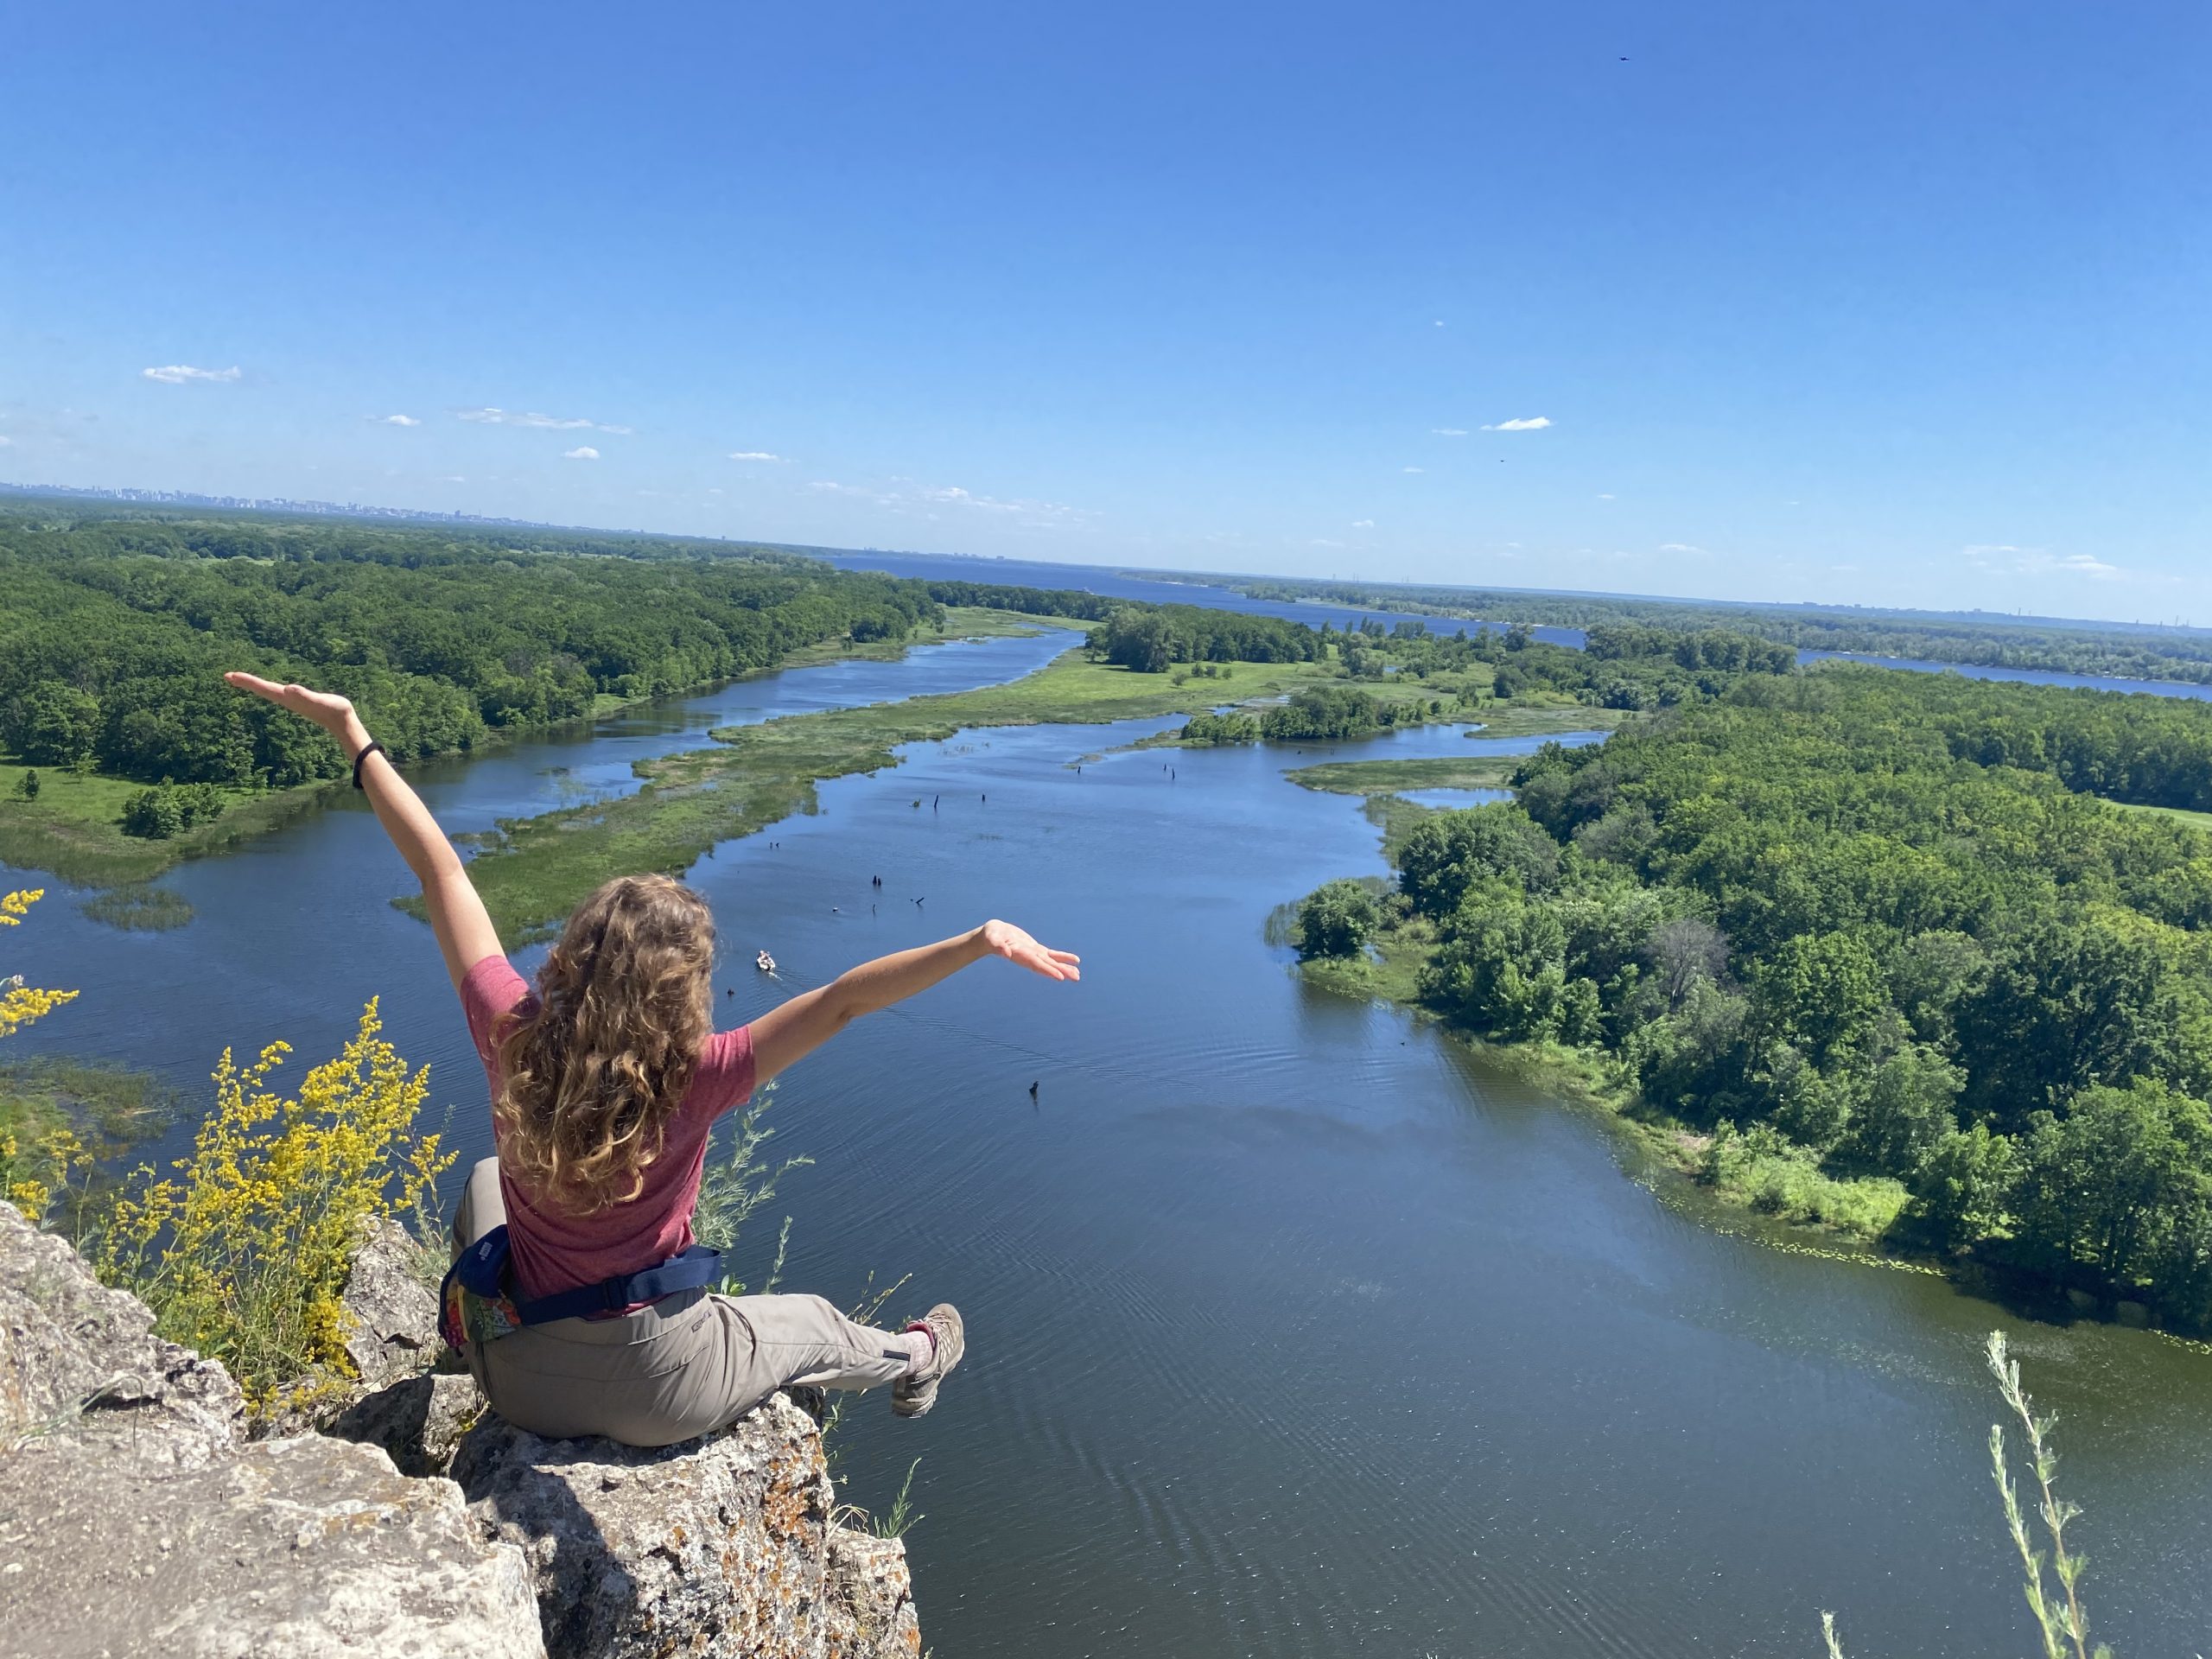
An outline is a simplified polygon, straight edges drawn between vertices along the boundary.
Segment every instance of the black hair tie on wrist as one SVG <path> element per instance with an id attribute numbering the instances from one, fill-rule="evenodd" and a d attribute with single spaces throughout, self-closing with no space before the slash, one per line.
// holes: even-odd
<path id="1" fill-rule="evenodd" d="M 359 751 L 353 762 L 353 787 L 358 791 L 362 789 L 362 766 L 370 755 L 375 753 L 385 753 L 389 761 L 388 753 L 381 742 L 372 740 Z"/>

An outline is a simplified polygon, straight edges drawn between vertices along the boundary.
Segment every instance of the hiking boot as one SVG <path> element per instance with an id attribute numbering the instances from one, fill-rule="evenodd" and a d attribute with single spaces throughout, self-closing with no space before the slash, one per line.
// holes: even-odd
<path id="1" fill-rule="evenodd" d="M 893 1389 L 893 1410 L 901 1418 L 919 1417 L 933 1408 L 940 1381 L 959 1363 L 964 1354 L 964 1326 L 960 1313 L 951 1304 L 940 1304 L 931 1308 L 923 1319 L 906 1327 L 909 1331 L 926 1330 L 936 1344 L 931 1357 L 919 1371 L 896 1380 Z"/>

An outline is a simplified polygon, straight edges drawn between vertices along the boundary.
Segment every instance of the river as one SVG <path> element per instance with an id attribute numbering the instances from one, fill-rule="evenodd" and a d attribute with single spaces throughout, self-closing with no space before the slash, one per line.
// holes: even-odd
<path id="1" fill-rule="evenodd" d="M 774 1150 L 817 1160 L 788 1176 L 776 1209 L 797 1217 L 785 1286 L 857 1300 L 869 1275 L 914 1275 L 900 1310 L 955 1299 L 968 1315 L 971 1356 L 929 1420 L 905 1425 L 871 1397 L 847 1418 L 845 1495 L 880 1506 L 919 1456 L 912 1548 L 926 1640 L 960 1659 L 1268 1656 L 1812 1656 L 1829 1607 L 1858 1659 L 1983 1659 L 2032 1645 L 1986 1465 L 1996 1402 L 1977 1357 L 1986 1332 L 2007 1328 L 2057 1431 L 2099 1630 L 2130 1659 L 2203 1652 L 2212 1629 L 2212 1360 L 2136 1330 L 2030 1323 L 1932 1279 L 1779 1252 L 1700 1225 L 1692 1196 L 1625 1179 L 1605 1129 L 1398 1012 L 1307 988 L 1265 934 L 1270 912 L 1327 878 L 1384 868 L 1357 800 L 1289 785 L 1282 770 L 1320 758 L 1482 753 L 1484 743 L 1436 726 L 1351 746 L 1103 753 L 1168 721 L 984 730 L 912 748 L 899 768 L 823 784 L 821 813 L 719 848 L 690 875 L 716 911 L 731 1018 L 757 1014 L 778 992 L 749 963 L 766 944 L 795 989 L 862 958 L 1001 914 L 1084 957 L 1084 983 L 1056 987 L 992 963 L 843 1035 L 779 1090 Z M 218 1048 L 291 1040 L 296 1071 L 334 1051 L 371 994 L 470 1156 L 488 1142 L 481 1079 L 426 931 L 390 907 L 405 872 L 352 796 L 238 853 L 171 873 L 199 918 L 173 934 L 120 934 L 86 921 L 58 885 L 9 944 L 35 981 L 85 991 L 16 1044 L 152 1067 L 201 1102 Z M 708 725 L 1011 678 L 1059 650 L 1065 635 L 931 646 L 901 662 L 801 668 L 416 773 L 450 829 L 628 785 L 633 759 L 700 741 Z M 757 1271 L 775 1232 L 763 1221 L 740 1254 Z"/>

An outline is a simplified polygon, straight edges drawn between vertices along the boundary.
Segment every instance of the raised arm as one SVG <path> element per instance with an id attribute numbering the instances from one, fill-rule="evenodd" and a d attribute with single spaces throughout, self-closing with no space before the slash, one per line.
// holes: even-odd
<path id="1" fill-rule="evenodd" d="M 887 1007 L 933 986 L 964 967 L 991 956 L 1001 957 L 1051 980 L 1079 981 L 1079 957 L 1071 953 L 1046 949 L 1021 929 L 995 919 L 969 931 L 938 943 L 877 958 L 849 969 L 830 984 L 790 999 L 751 1024 L 756 1078 L 763 1082 L 802 1058 L 861 1015 Z"/>
<path id="2" fill-rule="evenodd" d="M 360 764 L 359 780 L 385 830 L 420 883 L 429 917 L 455 988 L 475 963 L 503 952 L 497 933 L 460 857 L 424 804 L 379 750 Z M 372 740 L 346 698 L 294 684 L 281 684 L 235 671 L 224 676 L 229 685 L 258 696 L 319 726 L 337 741 L 350 764 L 359 758 Z"/>

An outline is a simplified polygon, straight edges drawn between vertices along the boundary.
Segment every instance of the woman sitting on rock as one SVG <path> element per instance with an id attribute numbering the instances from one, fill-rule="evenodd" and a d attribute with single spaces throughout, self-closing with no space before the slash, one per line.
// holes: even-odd
<path id="1" fill-rule="evenodd" d="M 711 1028 L 714 926 L 707 904 L 676 880 L 655 875 L 609 880 L 575 912 L 531 988 L 509 963 L 461 858 L 343 697 L 232 672 L 226 681 L 315 723 L 339 742 L 389 836 L 421 883 L 428 913 L 492 1087 L 496 1154 L 474 1166 L 454 1220 L 454 1249 L 493 1264 L 466 1344 L 470 1367 L 495 1410 L 517 1427 L 552 1438 L 598 1434 L 647 1447 L 715 1431 L 782 1386 L 862 1389 L 889 1383 L 897 1415 L 924 1414 L 965 1349 L 962 1316 L 946 1303 L 896 1332 L 858 1325 L 819 1296 L 710 1294 L 690 1228 L 712 1123 L 856 1018 L 912 996 L 982 957 L 998 955 L 1052 981 L 1079 978 L 1077 956 L 1045 949 L 1022 930 L 996 920 L 943 942 L 873 960 L 731 1032 Z M 505 1268 L 493 1258 L 504 1227 Z"/>

